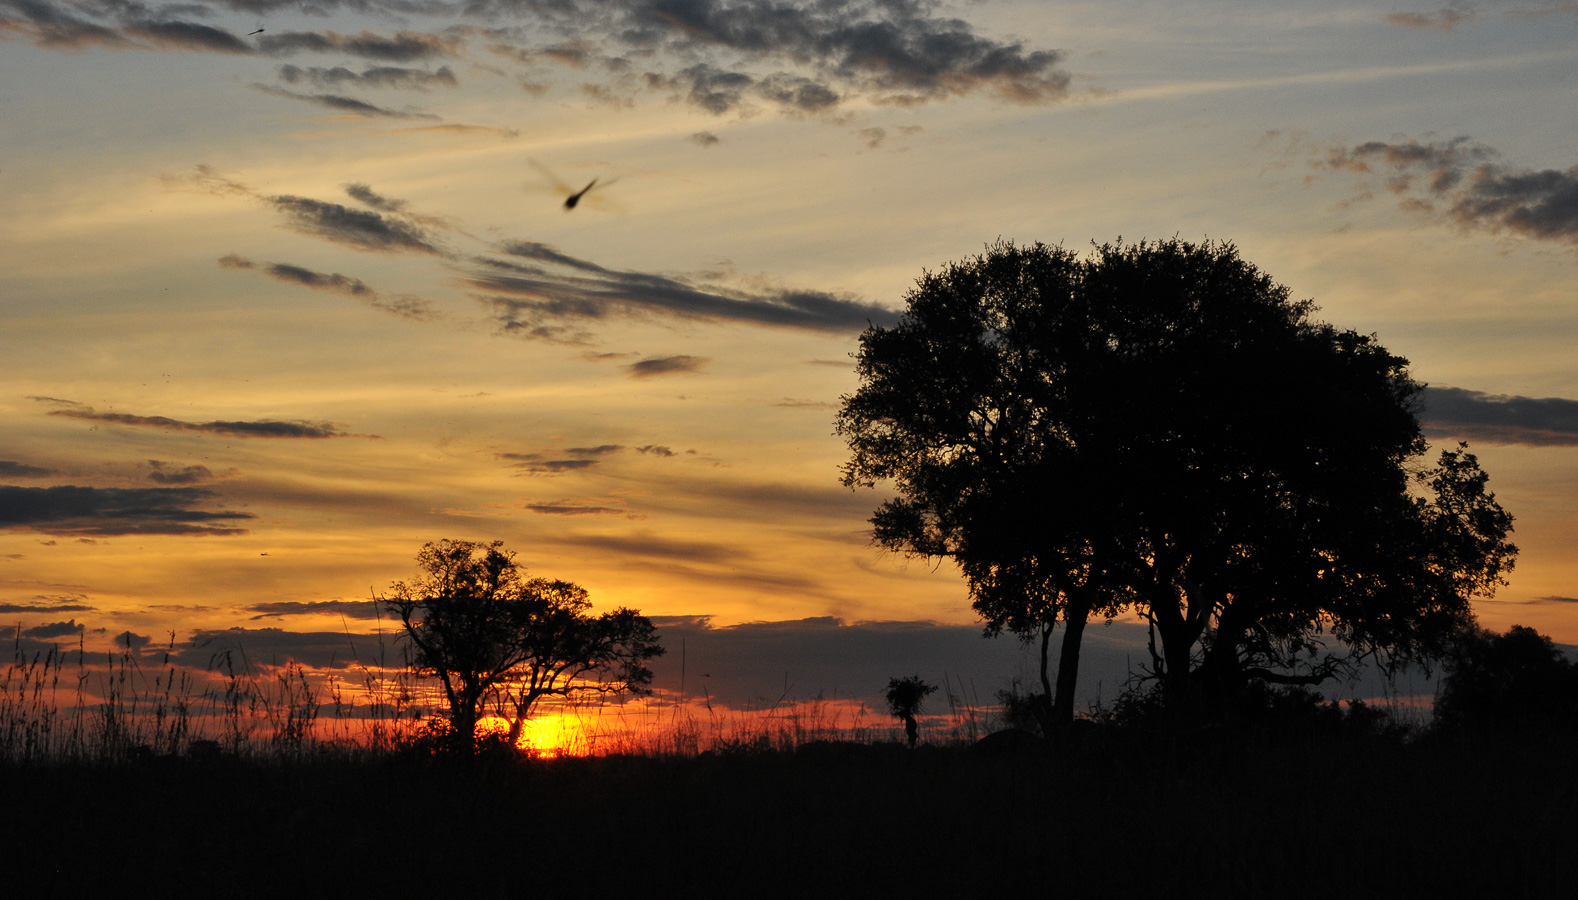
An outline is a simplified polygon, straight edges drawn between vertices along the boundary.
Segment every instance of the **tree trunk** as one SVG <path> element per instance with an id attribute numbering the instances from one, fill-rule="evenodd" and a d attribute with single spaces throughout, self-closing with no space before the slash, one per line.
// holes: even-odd
<path id="1" fill-rule="evenodd" d="M 1049 737 L 1067 738 L 1072 732 L 1075 694 L 1077 683 L 1082 635 L 1088 620 L 1090 609 L 1088 602 L 1079 602 L 1070 597 L 1065 609 L 1066 628 L 1061 644 L 1055 696 L 1052 709 L 1053 733 Z"/>

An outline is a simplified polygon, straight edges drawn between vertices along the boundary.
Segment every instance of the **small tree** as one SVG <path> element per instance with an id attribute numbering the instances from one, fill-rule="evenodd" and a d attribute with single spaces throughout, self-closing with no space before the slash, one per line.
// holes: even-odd
<path id="1" fill-rule="evenodd" d="M 1435 708 L 1435 724 L 1447 732 L 1492 734 L 1569 733 L 1578 729 L 1578 666 L 1553 644 L 1550 638 L 1529 627 L 1515 625 L 1504 635 L 1476 628 L 1463 634 L 1446 660 L 1446 673 Z"/>
<path id="2" fill-rule="evenodd" d="M 569 582 L 527 578 L 501 542 L 441 541 L 424 545 L 416 558 L 423 575 L 413 582 L 395 582 L 385 596 L 374 595 L 400 618 L 413 651 L 411 665 L 418 673 L 436 677 L 444 689 L 452 732 L 460 747 L 468 753 L 475 748 L 476 727 L 488 698 L 495 697 L 500 714 L 510 721 L 510 742 L 515 743 L 536 702 L 547 696 L 568 696 L 576 691 L 645 693 L 653 675 L 644 662 L 663 653 L 651 621 L 623 607 L 595 618 L 588 615 L 590 604 L 585 590 Z"/>
<path id="3" fill-rule="evenodd" d="M 890 679 L 885 696 L 888 703 L 891 714 L 903 721 L 909 745 L 913 750 L 918 740 L 918 726 L 916 717 L 922 710 L 926 697 L 937 690 L 936 685 L 930 685 L 916 675 L 902 678 Z"/>

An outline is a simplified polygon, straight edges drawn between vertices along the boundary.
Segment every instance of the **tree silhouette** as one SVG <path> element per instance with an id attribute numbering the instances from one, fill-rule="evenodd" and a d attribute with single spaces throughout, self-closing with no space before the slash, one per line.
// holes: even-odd
<path id="1" fill-rule="evenodd" d="M 1568 733 L 1578 729 L 1578 666 L 1553 644 L 1550 638 L 1528 627 L 1514 625 L 1505 635 L 1475 628 L 1465 633 L 1446 658 L 1446 673 L 1435 708 L 1435 725 L 1446 732 L 1495 734 Z"/>
<path id="2" fill-rule="evenodd" d="M 487 544 L 456 539 L 425 544 L 416 558 L 423 575 L 413 582 L 395 582 L 385 596 L 374 596 L 398 614 L 413 650 L 412 665 L 417 672 L 436 677 L 445 691 L 451 734 L 465 752 L 474 750 L 477 725 L 488 697 L 496 698 L 498 711 L 510 721 L 509 742 L 514 745 L 534 705 L 543 698 L 580 692 L 645 691 L 653 676 L 643 663 L 663 652 L 650 621 L 630 609 L 618 609 L 595 618 L 587 614 L 590 605 L 585 590 L 569 582 L 527 578 L 498 540 Z"/>
<path id="3" fill-rule="evenodd" d="M 1517 550 L 1505 540 L 1512 521 L 1490 493 L 1476 459 L 1460 446 L 1427 470 L 1417 460 L 1427 450 L 1415 413 L 1420 386 L 1375 339 L 1313 321 L 1314 309 L 1239 257 L 1230 244 L 1171 242 L 1101 245 L 1085 260 L 1062 248 L 997 243 L 981 256 L 924 275 L 906 297 L 907 311 L 896 327 L 871 327 L 861 336 L 858 391 L 846 397 L 836 425 L 852 449 L 843 482 L 853 488 L 891 479 L 900 496 L 883 504 L 872 519 L 877 543 L 902 552 L 957 560 L 989 633 L 1007 631 L 1042 642 L 1042 683 L 1055 727 L 1070 723 L 1082 631 L 1090 616 L 1134 608 L 1152 626 L 1151 671 L 1172 699 L 1216 695 L 1251 681 L 1312 685 L 1333 676 L 1358 656 L 1388 664 L 1440 653 L 1469 618 L 1468 597 L 1494 590 Z M 1055 692 L 1047 682 L 1047 647 L 1058 620 L 1066 622 Z M 1323 652 L 1322 634 L 1332 637 L 1343 653 Z"/>
<path id="4" fill-rule="evenodd" d="M 922 711 L 926 697 L 937 690 L 937 686 L 928 684 L 917 676 L 909 676 L 902 678 L 890 679 L 885 695 L 891 714 L 903 721 L 910 748 L 914 749 L 918 738 L 918 725 L 915 717 Z"/>

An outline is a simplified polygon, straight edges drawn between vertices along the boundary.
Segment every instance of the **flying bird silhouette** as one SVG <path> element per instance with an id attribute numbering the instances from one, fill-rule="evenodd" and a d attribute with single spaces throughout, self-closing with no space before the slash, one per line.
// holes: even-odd
<path id="1" fill-rule="evenodd" d="M 597 181 L 597 178 L 595 178 L 578 192 L 574 193 L 565 200 L 564 205 L 567 210 L 574 209 L 585 194 L 590 191 Z"/>
<path id="2" fill-rule="evenodd" d="M 263 33 L 265 29 L 261 27 L 254 32 L 248 33 L 247 37 L 248 36 L 252 36 Z"/>
<path id="3" fill-rule="evenodd" d="M 603 180 L 600 176 L 594 178 L 582 188 L 577 191 L 540 163 L 535 160 L 527 160 L 530 164 L 546 177 L 552 185 L 555 192 L 567 196 L 563 203 L 563 208 L 567 211 L 574 210 L 595 186 L 601 183 L 604 188 L 615 183 L 618 179 Z M 596 201 L 602 203 L 601 196 Z"/>

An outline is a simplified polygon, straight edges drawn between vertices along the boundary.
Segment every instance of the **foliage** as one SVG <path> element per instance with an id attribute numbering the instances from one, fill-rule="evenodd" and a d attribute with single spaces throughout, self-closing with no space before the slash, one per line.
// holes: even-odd
<path id="1" fill-rule="evenodd" d="M 1153 627 L 1151 671 L 1174 694 L 1229 695 L 1247 680 L 1310 685 L 1334 676 L 1356 656 L 1389 665 L 1439 654 L 1470 618 L 1468 597 L 1492 592 L 1512 564 L 1511 517 L 1497 504 L 1475 457 L 1460 445 L 1427 469 L 1416 409 L 1421 386 L 1374 338 L 1313 321 L 1314 308 L 1241 259 L 1230 244 L 1171 242 L 1101 245 L 1085 260 L 1062 248 L 998 243 L 983 255 L 922 276 L 897 327 L 871 327 L 861 337 L 858 392 L 845 398 L 837 423 L 851 450 L 843 481 L 852 488 L 890 480 L 898 493 L 873 516 L 875 541 L 896 551 L 957 561 L 990 634 L 1006 630 L 1042 642 L 1044 693 L 1046 649 L 1055 622 L 1066 622 L 1054 705 L 1058 722 L 1069 722 L 1081 632 L 1088 616 L 1135 608 Z"/>
<path id="2" fill-rule="evenodd" d="M 414 583 L 393 583 L 387 595 L 376 597 L 398 614 L 414 652 L 412 668 L 438 679 L 448 701 L 450 732 L 465 750 L 475 747 L 477 724 L 490 697 L 498 713 L 511 722 L 507 740 L 514 744 L 534 706 L 545 697 L 565 697 L 580 693 L 647 692 L 653 675 L 645 662 L 664 653 L 650 620 L 625 607 L 592 617 L 586 590 L 568 582 L 526 577 L 499 541 L 488 544 L 453 539 L 425 544 L 416 558 L 423 573 Z"/>
<path id="3" fill-rule="evenodd" d="M 1514 625 L 1505 635 L 1479 629 L 1464 633 L 1446 660 L 1446 672 L 1435 710 L 1435 725 L 1443 732 L 1461 734 L 1475 732 L 1491 734 L 1570 733 L 1578 729 L 1578 665 L 1534 628 Z"/>
<path id="4" fill-rule="evenodd" d="M 902 678 L 894 678 L 889 681 L 885 696 L 891 714 L 903 721 L 910 747 L 915 746 L 918 736 L 918 727 L 916 716 L 922 711 L 926 697 L 938 690 L 937 686 L 929 684 L 917 676 L 907 676 Z"/>

